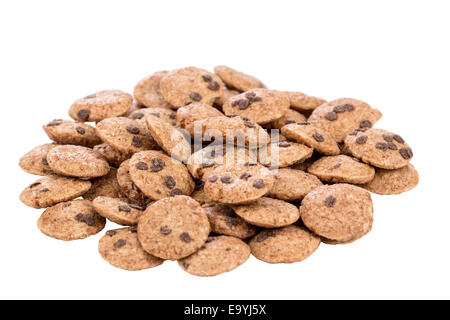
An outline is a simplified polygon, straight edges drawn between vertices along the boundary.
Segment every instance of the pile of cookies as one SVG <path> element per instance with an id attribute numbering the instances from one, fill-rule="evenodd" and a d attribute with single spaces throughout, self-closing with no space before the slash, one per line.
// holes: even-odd
<path id="1" fill-rule="evenodd" d="M 321 242 L 328 244 L 342 244 L 356 241 L 371 231 L 373 220 L 373 204 L 369 192 L 388 195 L 402 193 L 415 187 L 418 182 L 418 173 L 410 162 L 413 152 L 401 135 L 372 127 L 383 115 L 363 101 L 347 98 L 330 101 L 300 93 L 270 90 L 258 79 L 225 66 L 216 66 L 213 73 L 193 67 L 155 73 L 137 82 L 133 95 L 117 90 L 100 91 L 77 100 L 69 108 L 69 116 L 74 120 L 52 120 L 42 128 L 53 142 L 36 147 L 22 157 L 19 164 L 24 171 L 42 177 L 24 189 L 19 198 L 29 207 L 45 209 L 38 221 L 38 227 L 47 236 L 66 241 L 86 238 L 103 230 L 107 220 L 125 227 L 106 231 L 99 241 L 98 248 L 100 255 L 113 266 L 128 270 L 140 270 L 155 267 L 167 260 L 177 260 L 182 269 L 196 276 L 211 276 L 232 270 L 245 262 L 251 254 L 260 260 L 270 263 L 290 263 L 304 260 L 316 250 Z"/>

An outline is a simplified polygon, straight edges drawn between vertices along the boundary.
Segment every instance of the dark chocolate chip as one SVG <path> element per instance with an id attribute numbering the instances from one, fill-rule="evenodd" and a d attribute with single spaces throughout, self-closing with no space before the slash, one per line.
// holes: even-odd
<path id="1" fill-rule="evenodd" d="M 125 205 L 119 205 L 118 207 L 119 211 L 127 212 L 131 212 L 131 208 L 129 206 Z"/>
<path id="2" fill-rule="evenodd" d="M 167 188 L 172 189 L 175 187 L 176 183 L 175 179 L 171 176 L 165 176 L 164 181 L 165 184 Z"/>
<path id="3" fill-rule="evenodd" d="M 170 193 L 170 196 L 173 196 L 182 195 L 182 190 L 181 190 L 177 188 L 173 189 Z"/>
<path id="4" fill-rule="evenodd" d="M 399 148 L 394 144 L 396 143 L 390 142 L 387 143 L 388 149 L 392 150 L 396 150 Z"/>
<path id="5" fill-rule="evenodd" d="M 202 75 L 203 80 L 206 82 L 211 82 L 212 80 L 212 79 L 211 75 L 205 74 L 206 75 Z"/>
<path id="6" fill-rule="evenodd" d="M 333 111 L 331 112 L 326 113 L 325 118 L 329 121 L 333 121 L 337 120 L 337 113 Z"/>
<path id="7" fill-rule="evenodd" d="M 383 135 L 383 139 L 387 142 L 392 142 L 393 140 L 393 136 L 392 136 L 388 134 L 383 134 L 382 137 Z"/>
<path id="8" fill-rule="evenodd" d="M 255 128 L 255 124 L 250 121 L 245 121 L 244 124 L 245 126 L 251 128 Z"/>
<path id="9" fill-rule="evenodd" d="M 382 142 L 377 142 L 375 146 L 378 150 L 379 149 L 383 151 L 386 151 L 388 149 L 388 145 L 386 143 Z"/>
<path id="10" fill-rule="evenodd" d="M 106 232 L 106 236 L 107 235 L 111 237 L 114 236 L 117 232 L 114 230 L 110 230 Z"/>
<path id="11" fill-rule="evenodd" d="M 29 187 L 30 188 L 32 188 L 41 184 L 40 182 L 34 182 L 36 183 L 32 183 Z"/>
<path id="12" fill-rule="evenodd" d="M 362 136 L 358 136 L 355 141 L 357 142 L 355 143 L 361 144 L 365 144 L 367 142 L 368 138 L 366 135 L 360 135 Z"/>
<path id="13" fill-rule="evenodd" d="M 87 132 L 86 131 L 83 127 L 78 126 L 74 129 L 80 134 L 83 135 Z"/>
<path id="14" fill-rule="evenodd" d="M 138 113 L 134 113 L 131 117 L 133 119 L 142 119 L 144 117 L 144 113 L 140 112 L 136 112 Z"/>
<path id="15" fill-rule="evenodd" d="M 126 241 L 123 239 L 119 239 L 119 240 L 115 242 L 113 246 L 117 249 L 122 247 L 126 245 Z"/>
<path id="16" fill-rule="evenodd" d="M 279 147 L 282 148 L 287 148 L 291 146 L 291 144 L 289 142 L 285 141 L 280 141 L 278 144 Z"/>
<path id="17" fill-rule="evenodd" d="M 39 192 L 48 192 L 49 190 L 49 188 L 42 188 L 44 189 L 40 189 Z"/>
<path id="18" fill-rule="evenodd" d="M 412 150 L 409 148 L 401 148 L 399 151 L 400 155 L 406 160 L 411 159 L 413 156 Z"/>
<path id="19" fill-rule="evenodd" d="M 357 135 L 358 131 L 354 130 L 356 131 L 351 131 L 351 132 L 347 134 L 352 136 Z"/>
<path id="20" fill-rule="evenodd" d="M 354 105 L 350 104 L 345 104 L 342 106 L 346 109 L 344 110 L 350 112 L 353 111 L 355 109 Z"/>
<path id="21" fill-rule="evenodd" d="M 258 179 L 253 182 L 253 187 L 257 188 L 258 189 L 264 188 L 265 187 L 265 183 L 262 179 Z"/>
<path id="22" fill-rule="evenodd" d="M 132 144 L 133 146 L 138 148 L 142 147 L 142 141 L 141 137 L 137 136 L 133 136 L 132 140 Z"/>
<path id="23" fill-rule="evenodd" d="M 244 110 L 248 108 L 249 106 L 249 101 L 246 99 L 240 99 L 237 104 L 240 110 Z"/>
<path id="24" fill-rule="evenodd" d="M 404 139 L 400 136 L 399 135 L 395 135 L 394 134 L 393 139 L 399 143 L 401 143 L 401 144 L 405 143 Z"/>
<path id="25" fill-rule="evenodd" d="M 141 162 L 137 162 L 135 165 L 135 167 L 139 170 L 148 170 L 148 166 L 145 162 L 139 161 Z"/>
<path id="26" fill-rule="evenodd" d="M 166 235 L 170 234 L 172 230 L 167 226 L 164 226 L 160 227 L 160 233 L 164 235 Z"/>
<path id="27" fill-rule="evenodd" d="M 362 120 L 360 123 L 360 128 L 371 128 L 372 126 L 372 122 L 368 120 Z"/>
<path id="28" fill-rule="evenodd" d="M 322 142 L 326 139 L 324 139 L 323 135 L 322 135 L 319 133 L 315 132 L 312 136 L 317 142 Z"/>
<path id="29" fill-rule="evenodd" d="M 218 177 L 214 175 L 209 177 L 208 176 L 208 181 L 213 183 L 217 181 L 218 179 Z"/>
<path id="30" fill-rule="evenodd" d="M 209 87 L 207 88 L 213 91 L 218 91 L 220 89 L 220 85 L 217 81 L 213 81 L 209 83 L 207 87 Z"/>
<path id="31" fill-rule="evenodd" d="M 152 164 L 151 171 L 154 172 L 158 172 L 164 169 L 165 163 L 163 159 L 157 157 L 152 159 Z"/>
<path id="32" fill-rule="evenodd" d="M 129 133 L 134 134 L 138 134 L 140 133 L 140 129 L 136 126 L 134 125 L 130 125 L 126 126 L 126 129 Z"/>
<path id="33" fill-rule="evenodd" d="M 189 234 L 190 233 L 184 232 L 182 234 L 181 232 L 179 239 L 180 237 L 180 240 L 186 243 L 189 243 L 191 240 L 191 238 Z"/>
<path id="34" fill-rule="evenodd" d="M 335 197 L 330 195 L 331 196 L 327 196 L 325 200 L 325 204 L 326 206 L 331 208 L 332 206 L 333 208 L 336 202 L 336 198 Z"/>
<path id="35" fill-rule="evenodd" d="M 94 226 L 95 224 L 95 218 L 94 214 L 91 213 L 87 214 L 78 213 L 75 217 L 75 218 L 78 222 L 82 222 L 88 225 L 89 226 Z"/>
<path id="36" fill-rule="evenodd" d="M 285 126 L 287 124 L 289 124 L 295 123 L 295 120 L 286 120 L 285 122 Z"/>
<path id="37" fill-rule="evenodd" d="M 48 165 L 48 162 L 46 157 L 43 157 L 41 160 L 43 165 Z"/>
<path id="38" fill-rule="evenodd" d="M 176 114 L 175 113 L 171 113 L 169 116 L 170 119 L 176 119 Z"/>
<path id="39" fill-rule="evenodd" d="M 245 96 L 247 99 L 252 99 L 256 97 L 256 93 L 252 91 L 248 92 L 245 94 Z"/>
<path id="40" fill-rule="evenodd" d="M 222 176 L 220 179 L 222 183 L 229 184 L 233 182 L 233 179 L 229 176 Z"/>
<path id="41" fill-rule="evenodd" d="M 334 112 L 337 113 L 344 113 L 346 111 L 346 107 L 345 109 L 344 105 L 337 105 L 339 106 L 335 106 L 333 109 Z"/>
<path id="42" fill-rule="evenodd" d="M 244 116 L 240 116 L 241 119 L 246 121 L 250 121 L 250 119 L 248 117 Z"/>
<path id="43" fill-rule="evenodd" d="M 215 165 L 215 162 L 212 160 L 208 160 L 210 161 L 206 161 L 202 162 L 202 168 L 207 168 L 211 167 Z"/>
<path id="44" fill-rule="evenodd" d="M 297 125 L 310 125 L 310 123 L 306 121 L 302 122 L 298 122 Z"/>
<path id="45" fill-rule="evenodd" d="M 183 268 L 187 269 L 189 267 L 189 263 L 188 263 L 185 261 L 183 261 L 182 264 Z"/>
<path id="46" fill-rule="evenodd" d="M 202 97 L 199 93 L 195 92 L 193 92 L 189 94 L 190 99 L 192 99 L 192 100 L 197 102 L 201 101 Z"/>
<path id="47" fill-rule="evenodd" d="M 145 210 L 145 207 L 143 207 L 139 205 L 133 203 L 129 203 L 129 207 L 142 211 Z"/>
<path id="48" fill-rule="evenodd" d="M 248 98 L 249 102 L 249 104 L 253 104 L 251 103 L 262 101 L 262 98 L 259 96 L 257 96 L 253 98 Z"/>
<path id="49" fill-rule="evenodd" d="M 253 176 L 248 172 L 243 173 L 240 177 L 240 179 L 245 180 L 247 180 L 249 177 Z"/>
<path id="50" fill-rule="evenodd" d="M 77 114 L 77 116 L 80 120 L 84 120 L 85 121 L 89 119 L 90 112 L 88 111 L 90 110 L 84 109 L 80 109 Z"/>

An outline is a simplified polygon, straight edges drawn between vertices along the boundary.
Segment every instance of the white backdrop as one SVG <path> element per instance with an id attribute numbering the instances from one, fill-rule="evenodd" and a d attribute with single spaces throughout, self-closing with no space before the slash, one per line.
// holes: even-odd
<path id="1" fill-rule="evenodd" d="M 450 47 L 448 37 L 450 26 L 449 1 L 131 1 L 0 1 L 0 81 L 3 118 L 1 129 L 3 151 L 1 158 L 1 213 L 0 298 L 186 298 L 305 299 L 316 298 L 449 298 L 450 276 L 449 235 L 450 217 L 448 187 L 449 173 L 448 154 Z M 362 99 L 385 114 L 376 126 L 401 134 L 414 149 L 413 163 L 420 173 L 420 185 L 412 191 L 398 196 L 374 196 L 375 222 L 371 234 L 353 244 L 340 246 L 323 245 L 308 259 L 298 264 L 270 265 L 252 258 L 236 271 L 212 278 L 198 278 L 185 273 L 173 262 L 166 262 L 161 267 L 138 272 L 126 272 L 109 266 L 97 253 L 97 242 L 101 234 L 83 240 L 66 243 L 43 236 L 35 225 L 41 211 L 28 208 L 18 200 L 21 190 L 37 178 L 21 171 L 17 164 L 20 156 L 35 146 L 49 141 L 40 126 L 55 118 L 68 118 L 67 109 L 75 99 L 102 89 L 120 89 L 131 92 L 136 82 L 151 72 L 191 65 L 211 69 L 218 64 L 225 64 L 258 77 L 273 89 L 295 90 L 330 99 L 347 96 Z"/>

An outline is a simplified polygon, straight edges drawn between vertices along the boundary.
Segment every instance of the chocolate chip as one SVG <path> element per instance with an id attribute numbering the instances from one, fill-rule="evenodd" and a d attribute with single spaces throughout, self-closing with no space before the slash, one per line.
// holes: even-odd
<path id="1" fill-rule="evenodd" d="M 411 159 L 413 156 L 412 150 L 409 148 L 401 148 L 399 151 L 400 155 L 406 160 Z"/>
<path id="2" fill-rule="evenodd" d="M 80 120 L 84 120 L 85 121 L 89 119 L 90 112 L 88 111 L 90 110 L 84 109 L 80 109 L 77 114 L 77 116 Z"/>
<path id="3" fill-rule="evenodd" d="M 126 126 L 126 129 L 129 133 L 134 134 L 138 134 L 140 133 L 140 129 L 136 126 L 134 125 L 130 125 Z"/>
<path id="4" fill-rule="evenodd" d="M 148 170 L 148 165 L 144 162 L 140 162 L 142 161 L 138 162 L 135 165 L 136 169 L 141 170 Z"/>
<path id="5" fill-rule="evenodd" d="M 175 179 L 171 176 L 165 176 L 164 181 L 164 182 L 167 187 L 167 188 L 172 189 L 175 187 L 176 183 Z"/>
<path id="6" fill-rule="evenodd" d="M 333 109 L 334 112 L 337 113 L 344 113 L 346 111 L 346 107 L 345 109 L 344 105 L 337 105 L 339 106 L 335 106 Z"/>
<path id="7" fill-rule="evenodd" d="M 206 74 L 204 75 L 202 75 L 202 77 L 205 82 L 210 82 L 212 81 L 212 77 L 210 75 Z"/>
<path id="8" fill-rule="evenodd" d="M 40 189 L 39 192 L 48 192 L 49 190 L 49 188 L 42 188 L 44 189 Z"/>
<path id="9" fill-rule="evenodd" d="M 265 183 L 262 179 L 258 179 L 253 182 L 253 187 L 257 188 L 258 189 L 264 188 L 265 187 Z"/>
<path id="10" fill-rule="evenodd" d="M 393 150 L 397 150 L 398 148 L 393 142 L 389 142 L 387 143 L 388 149 Z"/>
<path id="11" fill-rule="evenodd" d="M 365 144 L 367 142 L 368 138 L 366 135 L 360 135 L 362 136 L 358 136 L 355 141 L 357 142 L 355 143 L 361 144 Z"/>
<path id="12" fill-rule="evenodd" d="M 57 126 L 61 124 L 62 122 L 62 120 L 60 119 L 56 119 L 54 120 L 53 120 L 46 125 L 49 126 Z"/>
<path id="13" fill-rule="evenodd" d="M 122 247 L 126 245 L 126 241 L 123 239 L 119 239 L 119 240 L 115 242 L 113 246 L 117 249 Z"/>
<path id="14" fill-rule="evenodd" d="M 229 118 L 232 118 L 238 116 L 235 114 L 226 114 L 225 116 Z"/>
<path id="15" fill-rule="evenodd" d="M 222 176 L 220 179 L 222 183 L 229 184 L 233 182 L 233 179 L 229 176 Z"/>
<path id="16" fill-rule="evenodd" d="M 95 224 L 95 218 L 94 214 L 91 213 L 87 214 L 78 213 L 74 218 L 79 222 L 82 222 L 88 225 L 89 226 L 94 226 Z"/>
<path id="17" fill-rule="evenodd" d="M 285 126 L 287 124 L 289 124 L 295 123 L 295 120 L 286 120 L 285 122 Z"/>
<path id="18" fill-rule="evenodd" d="M 375 146 L 378 150 L 379 149 L 383 151 L 386 151 L 388 149 L 388 145 L 386 143 L 382 142 L 377 142 Z"/>
<path id="19" fill-rule="evenodd" d="M 319 133 L 315 132 L 312 136 L 317 142 L 323 142 L 325 140 L 323 136 Z"/>
<path id="20" fill-rule="evenodd" d="M 351 131 L 351 132 L 347 134 L 352 136 L 357 135 L 358 131 L 354 130 L 356 131 Z"/>
<path id="21" fill-rule="evenodd" d="M 186 242 L 184 243 L 189 243 L 191 240 L 191 238 L 189 234 L 190 233 L 184 232 L 182 233 L 181 233 L 179 237 L 181 241 Z"/>
<path id="22" fill-rule="evenodd" d="M 237 103 L 238 107 L 240 110 L 244 110 L 248 108 L 249 106 L 249 101 L 246 99 L 239 99 Z"/>
<path id="23" fill-rule="evenodd" d="M 106 235 L 110 236 L 110 237 L 114 236 L 117 232 L 114 230 L 108 230 L 106 233 Z"/>
<path id="24" fill-rule="evenodd" d="M 278 146 L 281 148 L 287 148 L 291 146 L 292 145 L 288 142 L 286 141 L 282 141 L 278 143 Z"/>
<path id="25" fill-rule="evenodd" d="M 197 102 L 201 101 L 202 97 L 199 93 L 195 92 L 193 92 L 189 94 L 190 99 L 192 99 L 192 100 Z"/>
<path id="26" fill-rule="evenodd" d="M 34 182 L 36 183 L 32 183 L 29 187 L 30 188 L 32 188 L 41 184 L 40 182 Z"/>
<path id="27" fill-rule="evenodd" d="M 131 212 L 131 208 L 126 205 L 119 205 L 118 207 L 119 211 L 127 212 Z"/>
<path id="28" fill-rule="evenodd" d="M 245 121 L 244 124 L 245 126 L 251 128 L 255 128 L 255 124 L 249 121 Z"/>
<path id="29" fill-rule="evenodd" d="M 326 206 L 331 208 L 332 206 L 333 208 L 336 202 L 336 198 L 335 197 L 330 195 L 331 196 L 327 196 L 325 200 L 325 204 Z"/>
<path id="30" fill-rule="evenodd" d="M 344 104 L 343 107 L 345 110 L 346 111 L 350 112 L 354 110 L 355 109 L 354 105 L 350 104 Z"/>
<path id="31" fill-rule="evenodd" d="M 151 171 L 154 172 L 158 172 L 164 169 L 165 163 L 163 159 L 157 157 L 152 159 L 152 164 Z"/>
<path id="32" fill-rule="evenodd" d="M 63 206 L 64 208 L 69 207 L 73 204 L 71 202 L 67 202 L 63 204 Z"/>
<path id="33" fill-rule="evenodd" d="M 158 113 L 151 113 L 149 114 L 155 117 L 160 118 L 160 114 Z"/>
<path id="34" fill-rule="evenodd" d="M 333 121 L 337 120 L 337 113 L 333 111 L 331 112 L 327 112 L 325 116 L 325 118 L 329 121 Z"/>
<path id="35" fill-rule="evenodd" d="M 245 161 L 244 166 L 254 166 L 258 164 L 254 162 L 253 162 L 246 162 Z"/>
<path id="36" fill-rule="evenodd" d="M 131 117 L 133 119 L 142 119 L 144 117 L 144 113 L 140 112 L 136 112 L 138 113 L 134 113 Z"/>
<path id="37" fill-rule="evenodd" d="M 83 127 L 77 126 L 75 129 L 79 134 L 84 135 L 86 131 L 85 130 Z"/>
<path id="38" fill-rule="evenodd" d="M 252 99 L 256 97 L 256 93 L 252 91 L 245 93 L 245 97 L 248 99 Z"/>
<path id="39" fill-rule="evenodd" d="M 48 162 L 46 157 L 43 157 L 41 160 L 43 165 L 48 165 Z"/>
<path id="40" fill-rule="evenodd" d="M 164 235 L 166 235 L 170 234 L 172 230 L 167 226 L 162 226 L 160 229 L 160 233 Z"/>
<path id="41" fill-rule="evenodd" d="M 247 180 L 249 177 L 253 176 L 248 172 L 243 173 L 240 177 L 240 179 L 245 180 Z"/>
<path id="42" fill-rule="evenodd" d="M 186 261 L 183 261 L 182 264 L 182 265 L 186 270 L 189 266 L 189 262 L 188 264 Z"/>
<path id="43" fill-rule="evenodd" d="M 209 177 L 208 176 L 208 181 L 213 183 L 217 181 L 218 179 L 218 177 L 214 175 Z"/>
<path id="44" fill-rule="evenodd" d="M 231 228 L 232 227 L 239 225 L 239 221 L 236 219 L 231 217 L 227 217 L 225 221 L 227 226 Z"/>
<path id="45" fill-rule="evenodd" d="M 360 123 L 360 128 L 371 128 L 372 126 L 372 122 L 368 120 L 362 120 Z"/>
<path id="46" fill-rule="evenodd" d="M 249 102 L 249 104 L 253 104 L 251 103 L 262 101 L 262 98 L 259 96 L 257 96 L 253 98 L 248 98 Z"/>
<path id="47" fill-rule="evenodd" d="M 212 160 L 208 160 L 210 161 L 206 161 L 202 162 L 202 168 L 207 168 L 211 167 L 215 165 L 215 162 Z"/>
<path id="48" fill-rule="evenodd" d="M 250 121 L 250 119 L 248 117 L 244 116 L 240 116 L 241 119 L 245 121 Z"/>
<path id="49" fill-rule="evenodd" d="M 142 141 L 141 137 L 137 136 L 133 136 L 132 140 L 132 144 L 133 146 L 138 148 L 142 147 Z"/>
<path id="50" fill-rule="evenodd" d="M 175 113 L 171 113 L 169 116 L 170 119 L 176 119 L 176 114 Z"/>
<path id="51" fill-rule="evenodd" d="M 395 135 L 394 134 L 393 139 L 399 143 L 403 144 L 404 143 L 405 143 L 404 139 L 399 135 Z"/>
<path id="52" fill-rule="evenodd" d="M 173 196 L 182 195 L 182 190 L 181 190 L 177 188 L 173 189 L 170 193 L 170 196 Z"/>
<path id="53" fill-rule="evenodd" d="M 298 122 L 297 125 L 310 125 L 310 123 L 306 121 L 302 122 Z"/>
<path id="54" fill-rule="evenodd" d="M 392 136 L 388 134 L 383 134 L 382 137 L 383 135 L 383 139 L 387 142 L 392 142 L 393 140 L 393 136 Z"/>
<path id="55" fill-rule="evenodd" d="M 278 234 L 278 230 L 274 229 L 273 230 L 269 230 L 261 232 L 257 237 L 256 240 L 258 242 L 262 242 L 269 238 L 269 237 L 273 237 L 277 235 Z"/>
<path id="56" fill-rule="evenodd" d="M 141 211 L 145 210 L 145 207 L 143 207 L 139 205 L 131 203 L 129 203 L 129 205 L 130 207 Z"/>
<path id="57" fill-rule="evenodd" d="M 207 87 L 209 87 L 207 88 L 213 91 L 218 91 L 220 89 L 220 85 L 217 81 L 213 81 L 209 83 Z"/>

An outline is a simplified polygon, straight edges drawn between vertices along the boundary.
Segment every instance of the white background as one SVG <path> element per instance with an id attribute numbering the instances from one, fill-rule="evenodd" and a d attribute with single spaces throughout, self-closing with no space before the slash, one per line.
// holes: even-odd
<path id="1" fill-rule="evenodd" d="M 0 1 L 0 82 L 2 113 L 0 272 L 0 298 L 143 298 L 147 299 L 232 298 L 259 299 L 366 298 L 450 298 L 450 256 L 449 245 L 450 211 L 448 148 L 449 107 L 450 7 L 447 1 L 282 1 Z M 37 178 L 21 171 L 17 164 L 20 157 L 34 146 L 49 141 L 40 126 L 55 118 L 68 118 L 67 110 L 73 100 L 99 90 L 116 88 L 130 92 L 140 78 L 155 71 L 193 65 L 211 70 L 216 64 L 225 64 L 258 77 L 271 88 L 300 91 L 330 99 L 347 96 L 362 99 L 383 112 L 384 116 L 377 126 L 401 134 L 414 149 L 413 162 L 420 174 L 421 181 L 417 189 L 399 196 L 374 196 L 375 220 L 372 233 L 355 243 L 342 246 L 322 246 L 308 259 L 301 263 L 281 265 L 266 264 L 253 258 L 233 272 L 211 278 L 198 278 L 185 273 L 173 262 L 166 262 L 160 267 L 138 272 L 127 272 L 112 267 L 97 254 L 97 242 L 101 235 L 68 243 L 45 237 L 35 226 L 41 210 L 29 209 L 18 200 L 21 190 Z"/>

